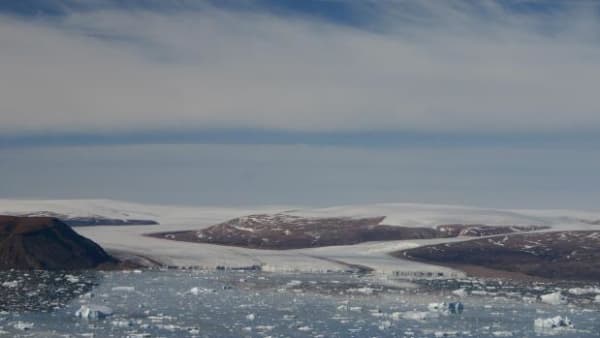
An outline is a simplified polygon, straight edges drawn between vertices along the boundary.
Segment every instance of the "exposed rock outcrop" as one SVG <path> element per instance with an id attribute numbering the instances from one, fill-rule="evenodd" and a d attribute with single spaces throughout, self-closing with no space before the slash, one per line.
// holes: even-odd
<path id="1" fill-rule="evenodd" d="M 167 239 L 265 249 L 293 249 L 340 245 L 348 245 L 371 241 L 408 240 L 413 239 L 425 239 L 464 236 L 484 236 L 496 234 L 538 230 L 543 227 L 531 226 L 495 226 L 464 224 L 443 225 L 435 228 L 421 227 L 407 227 L 381 224 L 385 218 L 384 216 L 355 218 L 351 217 L 305 217 L 283 213 L 277 214 L 259 214 L 236 218 L 199 231 L 186 231 L 152 234 L 152 236 Z"/>
<path id="2" fill-rule="evenodd" d="M 32 217 L 0 216 L 0 270 L 13 269 L 22 269 L 26 270 L 35 269 L 61 270 L 107 268 L 116 265 L 117 261 L 106 253 L 101 247 L 92 241 L 78 234 L 67 225 L 56 218 L 46 217 Z"/>
<path id="3" fill-rule="evenodd" d="M 600 280 L 600 231 L 557 231 L 508 235 L 421 247 L 395 253 L 399 257 L 408 258 L 458 268 L 469 269 L 473 267 L 478 267 L 536 277 L 551 279 L 591 280 L 596 281 Z"/>

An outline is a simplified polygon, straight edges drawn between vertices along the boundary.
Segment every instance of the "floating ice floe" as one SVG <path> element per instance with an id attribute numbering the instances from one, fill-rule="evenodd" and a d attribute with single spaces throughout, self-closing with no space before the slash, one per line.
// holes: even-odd
<path id="1" fill-rule="evenodd" d="M 14 288 L 18 287 L 19 283 L 20 282 L 16 280 L 14 281 L 8 281 L 4 282 L 1 284 L 3 287 L 10 288 Z"/>
<path id="2" fill-rule="evenodd" d="M 192 293 L 190 294 L 197 296 L 201 294 L 212 293 L 213 293 L 216 291 L 212 289 L 194 287 L 189 290 L 189 293 Z"/>
<path id="3" fill-rule="evenodd" d="M 68 282 L 73 283 L 77 283 L 81 280 L 78 277 L 73 275 L 68 274 L 64 276 L 66 277 L 65 278 Z"/>
<path id="4" fill-rule="evenodd" d="M 18 321 L 19 322 L 14 323 L 13 326 L 15 329 L 25 331 L 32 329 L 35 323 Z"/>
<path id="5" fill-rule="evenodd" d="M 545 303 L 553 305 L 559 305 L 566 304 L 567 302 L 567 298 L 559 291 L 553 293 L 541 295 L 540 298 L 543 303 Z"/>
<path id="6" fill-rule="evenodd" d="M 460 302 L 451 302 L 449 303 L 443 302 L 439 303 L 430 303 L 428 306 L 428 310 L 432 312 L 436 312 L 446 314 L 458 314 L 462 313 L 464 309 L 464 305 Z"/>
<path id="7" fill-rule="evenodd" d="M 133 292 L 135 291 L 135 287 L 131 286 L 117 286 L 112 288 L 112 291 L 119 292 Z"/>
<path id="8" fill-rule="evenodd" d="M 535 319 L 534 324 L 534 329 L 536 333 L 541 334 L 549 335 L 561 333 L 562 331 L 575 329 L 573 323 L 566 317 L 556 316 L 551 318 L 541 318 Z"/>
<path id="9" fill-rule="evenodd" d="M 373 294 L 374 290 L 373 288 L 367 287 L 363 287 L 359 288 L 351 288 L 347 290 L 350 293 L 361 293 L 367 295 Z"/>
<path id="10" fill-rule="evenodd" d="M 495 337 L 513 337 L 513 333 L 510 331 L 495 331 L 491 334 Z"/>
<path id="11" fill-rule="evenodd" d="M 75 311 L 75 316 L 78 317 L 88 319 L 102 319 L 112 315 L 113 313 L 112 309 L 106 306 L 100 305 L 82 305 L 79 310 Z"/>
<path id="12" fill-rule="evenodd" d="M 172 324 L 157 324 L 156 327 L 158 327 L 158 328 L 172 332 L 174 332 L 180 330 L 181 328 L 180 326 Z"/>
<path id="13" fill-rule="evenodd" d="M 423 321 L 430 318 L 436 318 L 439 316 L 436 314 L 431 312 L 419 311 L 408 311 L 406 312 L 395 312 L 391 314 L 391 318 L 394 320 L 404 319 L 411 320 L 419 321 Z"/>
<path id="14" fill-rule="evenodd" d="M 292 280 L 286 284 L 286 286 L 291 287 L 300 286 L 302 283 L 302 281 L 296 280 Z"/>
<path id="15" fill-rule="evenodd" d="M 255 320 L 256 317 L 255 314 L 251 313 L 252 314 L 248 314 L 246 317 L 247 320 L 251 321 Z"/>
<path id="16" fill-rule="evenodd" d="M 463 298 L 461 297 L 465 297 L 469 294 L 468 293 L 464 288 L 460 288 L 462 289 L 459 289 L 452 291 L 452 295 L 453 294 L 457 296 Z"/>
<path id="17" fill-rule="evenodd" d="M 600 295 L 596 295 L 594 302 L 596 303 L 600 303 Z"/>
<path id="18" fill-rule="evenodd" d="M 385 330 L 389 329 L 392 325 L 392 323 L 390 321 L 386 320 L 385 321 L 381 321 L 378 326 L 379 329 L 381 330 Z"/>
<path id="19" fill-rule="evenodd" d="M 125 327 L 129 327 L 133 325 L 133 322 L 129 320 L 125 319 L 118 319 L 120 320 L 115 320 L 111 322 L 112 326 L 124 328 Z"/>
<path id="20" fill-rule="evenodd" d="M 596 294 L 600 294 L 600 288 L 592 287 L 589 287 L 585 288 L 572 288 L 568 290 L 568 293 L 575 295 L 579 295 Z"/>

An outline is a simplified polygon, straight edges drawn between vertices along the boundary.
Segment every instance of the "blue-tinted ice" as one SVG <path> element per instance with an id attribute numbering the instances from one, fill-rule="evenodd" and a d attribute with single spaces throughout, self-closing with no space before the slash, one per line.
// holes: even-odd
<path id="1" fill-rule="evenodd" d="M 593 302 L 594 295 L 570 295 L 568 305 L 549 305 L 535 300 L 539 294 L 556 291 L 557 285 L 533 285 L 523 286 L 472 281 L 420 281 L 410 285 L 373 277 L 348 274 L 279 274 L 250 272 L 166 270 L 162 271 L 90 273 L 80 275 L 40 272 L 4 272 L 0 281 L 1 303 L 0 330 L 4 336 L 60 337 L 130 337 L 442 337 L 447 336 L 470 337 L 534 337 L 553 334 L 564 337 L 600 337 L 599 304 Z M 568 317 L 576 328 L 541 330 L 534 328 L 534 319 L 550 318 L 558 315 Z M 102 319 L 75 317 L 82 305 L 109 307 L 114 314 Z M 464 305 L 464 311 L 443 311 L 449 306 L 429 306 L 433 303 L 451 303 L 457 301 Z"/>

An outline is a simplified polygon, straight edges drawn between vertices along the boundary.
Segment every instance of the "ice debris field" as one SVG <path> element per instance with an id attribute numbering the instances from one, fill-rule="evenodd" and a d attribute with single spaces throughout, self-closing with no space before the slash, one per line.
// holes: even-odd
<path id="1" fill-rule="evenodd" d="M 598 337 L 600 333 L 598 285 L 569 285 L 534 283 L 511 284 L 499 281 L 483 281 L 474 279 L 402 281 L 349 273 L 313 274 L 186 270 L 149 270 L 122 272 L 89 272 L 81 275 L 53 272 L 5 272 L 0 279 L 0 335 L 10 337 L 413 337 L 532 337 L 551 336 L 574 337 Z"/>

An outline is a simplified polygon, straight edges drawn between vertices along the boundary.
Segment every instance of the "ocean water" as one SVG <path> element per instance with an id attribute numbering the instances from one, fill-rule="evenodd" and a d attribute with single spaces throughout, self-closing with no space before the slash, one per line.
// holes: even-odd
<path id="1" fill-rule="evenodd" d="M 166 270 L 162 271 L 64 273 L 56 272 L 0 272 L 0 336 L 13 337 L 538 337 L 547 336 L 570 337 L 600 337 L 600 304 L 594 302 L 596 296 L 591 285 L 592 291 L 574 294 L 568 292 L 572 285 L 532 283 L 516 284 L 475 280 L 423 281 L 403 282 L 379 277 L 350 274 L 283 274 L 237 271 Z M 113 314 L 103 319 L 79 318 L 74 314 L 83 305 L 102 305 L 112 309 Z M 534 320 L 556 317 L 568 317 L 574 327 L 534 327 Z M 566 297 L 561 304 L 547 304 L 540 301 L 538 296 L 561 290 Z M 451 312 L 446 304 L 460 302 L 464 310 Z M 440 309 L 434 309 L 431 303 L 443 303 Z"/>

